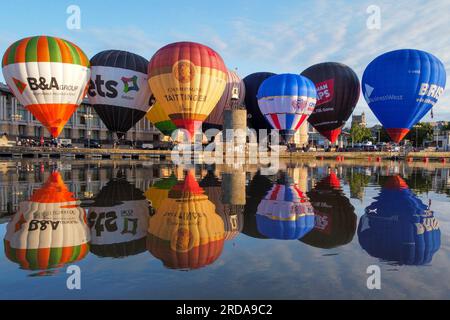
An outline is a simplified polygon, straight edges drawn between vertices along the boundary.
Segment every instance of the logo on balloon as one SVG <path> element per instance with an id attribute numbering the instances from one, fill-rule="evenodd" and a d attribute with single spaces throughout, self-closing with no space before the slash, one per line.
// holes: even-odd
<path id="1" fill-rule="evenodd" d="M 121 78 L 124 84 L 124 90 L 123 88 L 124 93 L 128 93 L 130 91 L 139 91 L 139 87 L 137 83 L 138 78 L 136 75 L 130 78 L 124 77 Z M 130 83 L 132 83 L 131 87 L 130 84 Z"/>
<path id="2" fill-rule="evenodd" d="M 176 79 L 181 83 L 187 83 L 191 82 L 194 78 L 196 72 L 194 64 L 191 61 L 187 60 L 180 60 L 173 66 L 172 71 L 173 74 Z"/>
<path id="3" fill-rule="evenodd" d="M 27 84 L 13 77 L 12 76 L 13 81 L 20 93 L 20 94 L 24 94 L 23 93 L 27 86 Z"/>
<path id="4" fill-rule="evenodd" d="M 316 84 L 317 95 L 317 99 L 316 106 L 318 106 L 322 104 L 330 102 L 333 99 L 334 95 L 334 79 L 330 79 Z"/>

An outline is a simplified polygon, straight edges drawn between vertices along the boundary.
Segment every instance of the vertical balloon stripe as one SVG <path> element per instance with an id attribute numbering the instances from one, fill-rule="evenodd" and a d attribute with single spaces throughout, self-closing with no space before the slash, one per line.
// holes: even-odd
<path id="1" fill-rule="evenodd" d="M 29 41 L 26 48 L 26 61 L 29 62 L 33 62 L 38 61 L 37 49 L 38 43 L 38 37 L 34 37 L 29 40 Z"/>
<path id="2" fill-rule="evenodd" d="M 12 47 L 8 47 L 8 48 L 5 53 L 2 60 L 2 67 L 6 66 L 7 64 L 7 63 L 9 56 L 11 48 Z"/>
<path id="3" fill-rule="evenodd" d="M 39 62 L 49 62 L 50 60 L 50 56 L 48 44 L 47 37 L 40 37 L 38 38 L 37 47 L 37 58 Z"/>
<path id="4" fill-rule="evenodd" d="M 61 51 L 59 47 L 56 39 L 51 37 L 47 37 L 48 47 L 49 55 L 51 63 L 52 62 L 62 62 L 62 58 Z"/>
<path id="5" fill-rule="evenodd" d="M 81 60 L 76 49 L 75 49 L 74 45 L 73 45 L 69 42 L 65 40 L 63 40 L 64 42 L 67 46 L 70 52 L 72 59 L 73 63 L 76 64 L 80 65 L 81 64 Z"/>
<path id="6" fill-rule="evenodd" d="M 15 256 L 17 260 L 23 268 L 30 268 L 30 264 L 28 259 L 27 250 L 21 249 L 13 249 L 14 253 L 15 253 L 14 256 Z"/>
<path id="7" fill-rule="evenodd" d="M 71 261 L 76 261 L 77 259 L 80 255 L 81 249 L 80 245 L 72 247 L 73 250 L 72 253 L 70 260 Z"/>
<path id="8" fill-rule="evenodd" d="M 69 49 L 63 40 L 59 39 L 60 38 L 55 38 L 56 42 L 57 41 L 61 55 L 62 61 L 62 63 L 72 63 L 72 57 Z"/>
<path id="9" fill-rule="evenodd" d="M 86 55 L 82 52 L 80 48 L 72 44 L 75 49 L 80 60 L 80 65 L 87 66 L 91 65 L 90 64 L 89 60 Z"/>
<path id="10" fill-rule="evenodd" d="M 26 62 L 26 50 L 28 43 L 31 38 L 27 38 L 21 41 L 20 42 L 16 50 L 14 59 L 15 63 L 21 63 Z"/>
<path id="11" fill-rule="evenodd" d="M 62 254 L 63 249 L 61 248 L 51 248 L 49 251 L 49 256 L 47 266 L 44 266 L 44 268 L 53 267 L 59 265 Z"/>
<path id="12" fill-rule="evenodd" d="M 37 269 L 38 267 L 38 261 L 39 259 L 38 254 L 38 250 L 36 249 L 31 249 L 27 250 L 24 250 L 25 256 L 26 261 L 29 263 L 29 268 L 32 269 Z"/>
<path id="13" fill-rule="evenodd" d="M 20 42 L 21 41 L 17 41 L 10 47 L 10 51 L 8 55 L 8 59 L 7 64 L 11 64 L 15 63 L 15 58 L 17 47 L 19 46 Z"/>

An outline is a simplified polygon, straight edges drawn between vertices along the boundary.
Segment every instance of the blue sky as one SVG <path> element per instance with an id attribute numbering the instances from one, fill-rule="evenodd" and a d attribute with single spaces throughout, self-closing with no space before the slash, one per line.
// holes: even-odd
<path id="1" fill-rule="evenodd" d="M 262 71 L 299 73 L 312 64 L 328 61 L 342 62 L 354 68 L 360 78 L 367 64 L 381 53 L 400 48 L 415 48 L 433 53 L 444 62 L 448 75 L 450 75 L 450 41 L 448 34 L 450 27 L 450 2 L 445 0 L 427 1 L 402 0 L 392 1 L 305 1 L 293 0 L 271 1 L 264 0 L 190 1 L 168 1 L 146 0 L 120 1 L 48 0 L 32 1 L 16 0 L 2 3 L 2 17 L 0 21 L 0 54 L 14 41 L 29 35 L 45 34 L 63 37 L 76 43 L 90 56 L 104 49 L 124 49 L 140 54 L 149 59 L 159 47 L 174 41 L 187 40 L 199 42 L 210 46 L 221 54 L 229 68 L 236 68 L 242 77 L 254 72 Z M 450 120 L 450 91 L 448 88 L 434 109 L 434 120 Z M 81 10 L 81 30 L 70 30 L 65 27 L 69 16 L 66 12 L 68 5 L 78 5 Z M 380 29 L 367 29 L 366 22 L 371 15 L 365 11 L 371 5 L 377 5 L 381 11 Z M 366 112 L 370 125 L 378 122 L 361 96 L 355 113 Z"/>

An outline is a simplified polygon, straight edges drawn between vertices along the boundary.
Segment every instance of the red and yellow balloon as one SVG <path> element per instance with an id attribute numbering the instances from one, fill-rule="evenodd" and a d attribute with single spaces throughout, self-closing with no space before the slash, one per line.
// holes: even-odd
<path id="1" fill-rule="evenodd" d="M 169 117 L 178 128 L 187 130 L 191 136 L 200 130 L 202 123 L 208 116 L 219 101 L 225 89 L 227 81 L 227 69 L 220 55 L 212 49 L 204 45 L 192 42 L 180 42 L 170 44 L 158 50 L 150 61 L 148 69 L 150 89 Z"/>

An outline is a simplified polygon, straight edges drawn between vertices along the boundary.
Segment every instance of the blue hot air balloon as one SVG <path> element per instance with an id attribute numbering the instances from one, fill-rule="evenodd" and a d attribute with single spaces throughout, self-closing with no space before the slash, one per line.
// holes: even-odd
<path id="1" fill-rule="evenodd" d="M 292 240 L 296 240 L 301 238 L 313 229 L 315 224 L 314 210 L 308 199 L 298 186 L 284 177 L 284 178 L 277 182 L 258 205 L 256 217 L 257 226 L 259 233 L 271 239 Z"/>
<path id="2" fill-rule="evenodd" d="M 423 51 L 410 49 L 404 49 L 386 53 L 378 57 L 369 64 L 363 73 L 362 86 L 364 96 L 369 106 L 388 133 L 394 142 L 400 142 L 413 126 L 432 108 L 444 91 L 446 80 L 446 72 L 443 64 L 438 58 L 431 54 Z"/>
<path id="3" fill-rule="evenodd" d="M 366 208 L 366 213 L 361 217 L 358 229 L 358 237 L 361 247 L 372 256 L 388 262 L 400 265 L 422 265 L 430 263 L 434 254 L 439 250 L 441 242 L 441 235 L 438 222 L 433 213 L 408 187 L 405 181 L 400 176 L 390 176 L 385 182 L 380 193 L 372 204 Z"/>
<path id="4" fill-rule="evenodd" d="M 284 143 L 288 143 L 296 131 L 309 116 L 313 112 L 316 102 L 317 93 L 314 83 L 304 76 L 293 74 L 282 74 L 275 75 L 265 80 L 261 85 L 258 91 L 258 104 L 261 111 L 273 128 L 280 130 L 281 138 Z"/>

